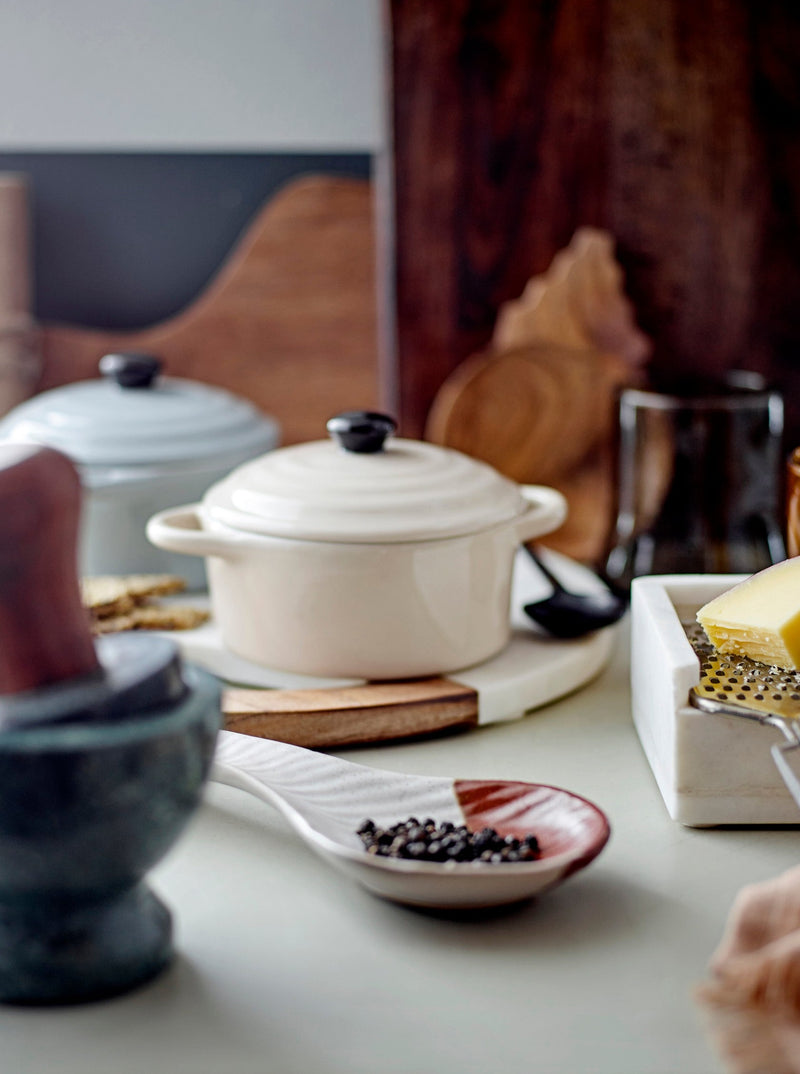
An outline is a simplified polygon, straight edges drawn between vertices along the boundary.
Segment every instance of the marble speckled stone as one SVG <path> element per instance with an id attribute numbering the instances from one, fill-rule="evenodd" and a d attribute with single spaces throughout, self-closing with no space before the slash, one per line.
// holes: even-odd
<path id="1" fill-rule="evenodd" d="M 675 575 L 638 577 L 632 584 L 631 664 L 632 719 L 670 817 L 689 827 L 708 827 L 720 825 L 798 825 L 800 813 L 771 757 L 770 746 L 783 740 L 779 731 L 751 720 L 701 711 L 689 704 L 689 692 L 700 680 L 700 664 L 681 623 L 692 623 L 699 608 L 742 578 L 738 575 Z"/>
<path id="2" fill-rule="evenodd" d="M 211 761 L 220 720 L 220 688 L 213 676 L 187 668 L 188 696 L 178 704 L 148 713 L 0 733 L 0 1001 L 19 1003 L 75 1003 L 123 992 L 150 978 L 167 964 L 172 954 L 171 913 L 146 886 L 144 875 L 175 842 L 198 804 Z"/>

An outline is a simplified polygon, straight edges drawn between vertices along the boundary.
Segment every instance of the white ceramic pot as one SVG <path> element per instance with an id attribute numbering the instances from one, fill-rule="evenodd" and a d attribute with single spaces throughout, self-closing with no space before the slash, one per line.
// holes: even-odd
<path id="1" fill-rule="evenodd" d="M 564 498 L 555 490 L 538 486 L 520 486 L 466 455 L 427 443 L 401 439 L 382 440 L 394 425 L 386 417 L 358 412 L 333 418 L 328 427 L 338 438 L 286 447 L 243 465 L 207 491 L 201 502 L 158 513 L 147 526 L 148 537 L 161 548 L 206 557 L 212 606 L 224 643 L 235 653 L 264 666 L 313 675 L 390 680 L 449 672 L 487 660 L 510 641 L 510 593 L 514 557 L 519 544 L 558 528 L 567 514 Z"/>
<path id="2" fill-rule="evenodd" d="M 79 570 L 83 575 L 145 573 L 172 573 L 184 577 L 190 589 L 206 587 L 204 561 L 155 547 L 146 537 L 146 523 L 153 514 L 178 502 L 201 497 L 207 489 L 238 465 L 275 447 L 279 438 L 278 424 L 245 400 L 223 390 L 192 381 L 160 376 L 160 361 L 146 354 L 105 355 L 100 364 L 102 378 L 78 382 L 42 393 L 20 404 L 0 421 L 0 439 L 51 446 L 69 456 L 79 469 L 84 492 L 79 539 Z"/>

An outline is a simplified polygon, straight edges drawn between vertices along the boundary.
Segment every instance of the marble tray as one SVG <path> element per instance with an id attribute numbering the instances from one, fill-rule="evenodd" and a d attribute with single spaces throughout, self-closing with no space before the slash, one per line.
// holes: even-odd
<path id="1" fill-rule="evenodd" d="M 725 825 L 800 825 L 800 811 L 785 786 L 770 753 L 771 744 L 784 741 L 779 731 L 745 719 L 702 712 L 689 704 L 689 691 L 699 680 L 699 662 L 681 624 L 693 621 L 698 608 L 742 579 L 740 575 L 675 575 L 636 578 L 632 588 L 631 627 L 631 677 L 633 722 L 670 816 L 684 825 L 698 827 Z"/>

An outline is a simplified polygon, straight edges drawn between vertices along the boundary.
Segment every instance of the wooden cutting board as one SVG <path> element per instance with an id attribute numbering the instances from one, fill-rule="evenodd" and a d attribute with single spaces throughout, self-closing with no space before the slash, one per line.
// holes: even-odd
<path id="1" fill-rule="evenodd" d="M 223 696 L 223 713 L 227 730 L 309 747 L 320 747 L 363 743 L 468 729 L 479 724 L 479 692 L 469 685 L 445 678 L 428 678 L 414 681 L 375 683 L 324 689 L 227 689 Z"/>
<path id="2" fill-rule="evenodd" d="M 166 635 L 178 642 L 187 661 L 206 668 L 228 684 L 223 694 L 223 712 L 228 730 L 314 748 L 366 744 L 468 729 L 517 718 L 579 688 L 596 676 L 609 660 L 617 630 L 612 627 L 581 639 L 562 641 L 544 636 L 531 627 L 521 609 L 524 602 L 547 594 L 548 588 L 526 555 L 517 555 L 512 590 L 512 641 L 499 655 L 481 664 L 452 675 L 399 682 L 366 682 L 355 680 L 317 679 L 258 666 L 227 651 L 213 620 L 198 628 Z M 554 552 L 546 552 L 547 560 L 569 586 L 586 591 L 601 584 L 582 566 Z"/>
<path id="3" fill-rule="evenodd" d="M 262 207 L 204 290 L 182 310 L 162 322 L 129 332 L 46 323 L 38 331 L 42 368 L 36 391 L 98 376 L 98 360 L 109 351 L 140 350 L 160 355 L 170 375 L 202 381 L 244 396 L 280 421 L 283 444 L 325 437 L 325 421 L 336 412 L 356 407 L 376 409 L 380 403 L 372 186 L 368 181 L 319 175 L 302 177 L 289 183 Z"/>

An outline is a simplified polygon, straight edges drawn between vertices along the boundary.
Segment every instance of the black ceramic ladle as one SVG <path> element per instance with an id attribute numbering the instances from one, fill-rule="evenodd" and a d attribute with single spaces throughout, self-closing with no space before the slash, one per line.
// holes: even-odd
<path id="1" fill-rule="evenodd" d="M 526 550 L 540 571 L 551 585 L 553 590 L 548 597 L 525 604 L 523 609 L 527 616 L 553 636 L 566 639 L 577 638 L 617 622 L 626 612 L 629 603 L 628 596 L 607 586 L 604 592 L 576 593 L 568 590 L 543 561 L 531 545 L 524 545 Z"/>

